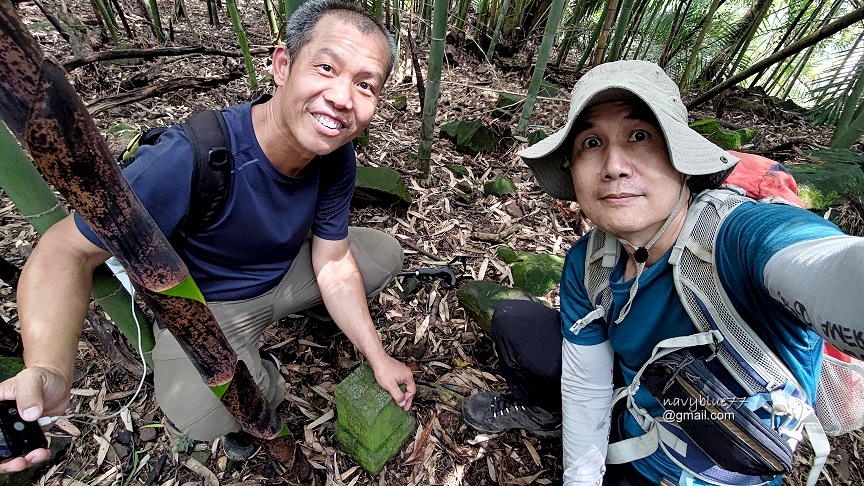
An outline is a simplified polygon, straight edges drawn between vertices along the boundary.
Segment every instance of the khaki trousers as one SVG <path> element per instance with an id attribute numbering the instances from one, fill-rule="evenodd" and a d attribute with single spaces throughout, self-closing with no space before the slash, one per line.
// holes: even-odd
<path id="1" fill-rule="evenodd" d="M 246 364 L 259 387 L 275 408 L 284 400 L 286 390 L 285 381 L 280 372 L 270 361 L 262 360 L 259 354 L 259 342 L 265 327 L 283 318 L 319 304 L 323 301 L 311 266 L 311 237 L 304 243 L 286 275 L 276 287 L 260 296 L 239 301 L 210 302 L 208 305 L 236 353 Z M 152 354 L 156 398 L 165 415 L 179 431 L 196 440 L 210 441 L 227 433 L 240 430 L 240 425 L 205 384 L 187 356 L 169 331 L 154 325 L 155 345 Z M 351 227 L 349 231 L 348 242 L 363 279 L 366 295 L 370 297 L 378 294 L 387 286 L 402 268 L 404 256 L 400 245 L 395 238 L 376 230 Z"/>

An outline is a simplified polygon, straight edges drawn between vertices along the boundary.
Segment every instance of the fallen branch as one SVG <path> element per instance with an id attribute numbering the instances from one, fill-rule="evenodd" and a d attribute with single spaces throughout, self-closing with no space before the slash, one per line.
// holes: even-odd
<path id="1" fill-rule="evenodd" d="M 239 50 L 225 50 L 202 46 L 187 46 L 183 47 L 171 47 L 147 49 L 115 49 L 98 52 L 74 58 L 62 64 L 64 69 L 69 72 L 79 67 L 96 62 L 123 59 L 137 58 L 150 59 L 158 57 L 177 56 L 196 54 L 214 55 L 226 57 L 242 57 L 243 53 Z M 261 47 L 249 50 L 251 55 L 270 54 L 276 47 Z"/>
<path id="2" fill-rule="evenodd" d="M 440 385 L 436 384 L 420 382 L 416 382 L 416 394 L 415 399 L 419 401 L 441 403 L 457 410 L 461 410 L 461 405 L 465 397 Z"/>
<path id="3" fill-rule="evenodd" d="M 837 20 L 819 29 L 810 35 L 765 58 L 751 66 L 747 69 L 729 78 L 692 101 L 686 106 L 688 110 L 692 110 L 732 86 L 752 76 L 761 72 L 779 61 L 787 59 L 791 56 L 821 41 L 863 19 L 864 19 L 864 5 Z"/>
<path id="4" fill-rule="evenodd" d="M 401 235 L 398 235 L 401 243 L 426 256 L 434 260 L 438 261 L 442 263 L 448 263 L 439 255 L 433 254 L 421 248 L 405 238 L 409 237 Z"/>
<path id="5" fill-rule="evenodd" d="M 515 224 L 498 233 L 475 232 L 471 235 L 475 238 L 479 240 L 497 243 L 503 243 L 509 237 L 520 230 L 523 225 Z"/>
<path id="6" fill-rule="evenodd" d="M 209 88 L 224 84 L 241 76 L 233 73 L 226 76 L 209 78 L 191 77 L 182 77 L 146 87 L 133 91 L 122 93 L 97 100 L 87 105 L 87 108 L 91 116 L 99 113 L 108 109 L 138 101 L 151 97 L 165 94 L 174 91 L 182 89 L 196 89 Z"/>

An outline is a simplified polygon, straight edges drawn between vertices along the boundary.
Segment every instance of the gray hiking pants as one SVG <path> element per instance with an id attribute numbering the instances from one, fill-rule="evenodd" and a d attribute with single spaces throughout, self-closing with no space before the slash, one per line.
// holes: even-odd
<path id="1" fill-rule="evenodd" d="M 262 360 L 259 354 L 259 341 L 266 326 L 284 317 L 305 310 L 322 302 L 311 263 L 311 238 L 307 238 L 287 274 L 275 288 L 259 296 L 239 301 L 208 302 L 208 305 L 236 353 L 246 364 L 255 380 L 274 408 L 284 400 L 286 390 L 285 381 L 280 372 L 270 361 Z M 212 440 L 227 433 L 240 430 L 240 425 L 205 384 L 187 356 L 169 331 L 154 325 L 155 345 L 152 353 L 155 391 L 158 404 L 176 429 L 195 440 Z M 387 286 L 402 268 L 404 256 L 400 244 L 395 238 L 376 230 L 351 227 L 349 233 L 348 242 L 363 279 L 366 295 L 370 297 L 378 294 Z"/>

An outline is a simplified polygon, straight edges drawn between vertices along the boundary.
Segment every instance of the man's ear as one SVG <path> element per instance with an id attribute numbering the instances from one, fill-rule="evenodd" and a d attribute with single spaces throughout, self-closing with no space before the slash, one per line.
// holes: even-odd
<path id="1" fill-rule="evenodd" d="M 290 69 L 290 55 L 283 43 L 282 45 L 277 46 L 272 55 L 272 72 L 274 80 L 277 86 L 281 86 L 288 77 Z"/>

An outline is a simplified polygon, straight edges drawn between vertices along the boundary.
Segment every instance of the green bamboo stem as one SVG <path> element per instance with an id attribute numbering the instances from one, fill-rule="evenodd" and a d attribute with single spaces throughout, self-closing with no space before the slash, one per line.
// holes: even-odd
<path id="1" fill-rule="evenodd" d="M 560 22 L 565 4 L 564 0 L 553 0 L 547 21 L 544 31 L 544 36 L 538 52 L 536 64 L 524 103 L 522 112 L 517 126 L 516 133 L 520 135 L 524 134 L 527 128 L 544 76 L 549 56 L 558 26 Z"/>
<path id="2" fill-rule="evenodd" d="M 620 59 L 621 46 L 629 26 L 630 18 L 633 8 L 634 0 L 623 0 L 615 27 L 612 43 L 608 51 L 606 61 L 615 61 Z"/>
<path id="3" fill-rule="evenodd" d="M 116 24 L 113 17 L 110 12 L 110 10 L 104 1 L 105 0 L 93 0 L 95 6 L 97 7 L 98 13 L 103 19 L 110 36 L 115 45 L 119 43 L 119 37 L 117 33 Z"/>
<path id="4" fill-rule="evenodd" d="M 244 362 L 238 358 L 212 314 L 184 264 L 131 190 L 82 101 L 68 81 L 64 70 L 52 59 L 47 59 L 20 19 L 9 0 L 0 0 L 0 69 L 8 74 L 0 79 L 0 115 L 14 135 L 28 151 L 42 173 L 91 226 L 111 253 L 121 262 L 147 304 L 177 339 L 207 385 L 247 432 L 261 439 L 270 454 L 284 464 L 297 479 L 308 481 L 312 473 L 308 460 L 296 446 L 289 430 L 259 389 Z"/>
<path id="5" fill-rule="evenodd" d="M 684 70 L 678 82 L 679 89 L 683 91 L 688 84 L 689 77 L 695 64 L 706 35 L 712 23 L 713 17 L 719 5 L 719 0 L 713 0 L 704 19 L 702 27 L 692 48 Z"/>
<path id="6" fill-rule="evenodd" d="M 501 32 L 508 10 L 510 4 L 510 0 L 505 0 L 500 10 L 490 45 L 486 53 L 486 58 L 488 62 L 491 62 L 494 52 L 494 50 L 500 36 Z"/>
<path id="7" fill-rule="evenodd" d="M 240 18 L 236 3 L 236 0 L 226 0 L 226 4 L 237 38 L 237 40 L 243 54 L 244 59 L 250 86 L 250 91 L 254 91 L 258 89 L 258 82 L 252 58 L 249 49 L 249 45 Z"/>
<path id="8" fill-rule="evenodd" d="M 582 56 L 577 64 L 575 71 L 578 72 L 583 68 L 596 44 L 601 32 L 608 11 L 607 9 L 603 9 L 601 16 L 594 29 L 588 43 L 586 45 Z"/>
<path id="9" fill-rule="evenodd" d="M 490 0 L 480 0 L 477 9 L 477 14 L 476 21 L 473 38 L 474 38 L 475 42 L 480 43 L 481 35 L 485 34 L 485 17 L 487 14 L 489 8 L 489 4 Z"/>
<path id="10" fill-rule="evenodd" d="M 418 168 L 419 178 L 424 181 L 429 177 L 431 156 L 438 100 L 440 91 L 440 82 L 443 62 L 446 27 L 448 12 L 448 0 L 435 0 L 433 9 L 434 17 L 432 28 L 432 38 L 430 44 L 429 64 L 427 75 L 427 84 L 422 115 L 421 137 L 418 152 Z"/>
<path id="11" fill-rule="evenodd" d="M 0 187 L 13 202 L 21 213 L 40 235 L 45 233 L 51 226 L 68 215 L 67 211 L 41 176 L 30 159 L 9 131 L 5 124 L 0 120 Z M 131 297 L 105 265 L 99 267 L 93 281 L 92 296 L 111 318 L 136 351 L 139 347 L 138 328 L 135 316 L 140 324 L 140 346 L 147 364 L 152 368 L 152 350 L 154 343 L 152 329 L 146 316 L 138 306 L 134 306 L 135 315 L 133 318 Z"/>
<path id="12" fill-rule="evenodd" d="M 154 34 L 158 43 L 163 44 L 164 42 L 164 36 L 162 30 L 161 16 L 158 9 L 157 0 L 149 0 L 149 8 L 153 23 Z"/>
<path id="13" fill-rule="evenodd" d="M 271 36 L 271 39 L 278 39 L 279 35 L 279 29 L 274 7 L 272 0 L 263 0 L 265 11 Z"/>

